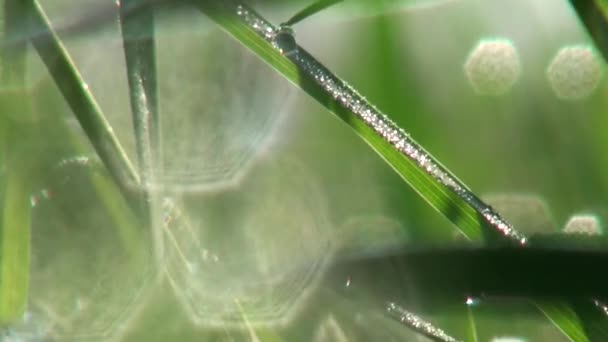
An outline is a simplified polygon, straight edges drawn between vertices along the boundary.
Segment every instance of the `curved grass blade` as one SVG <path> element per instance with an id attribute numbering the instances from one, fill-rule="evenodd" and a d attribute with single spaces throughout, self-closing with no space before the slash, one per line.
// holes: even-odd
<path id="1" fill-rule="evenodd" d="M 34 0 L 26 0 L 31 6 L 31 15 L 34 31 L 40 33 L 31 37 L 31 41 L 58 87 L 89 138 L 94 148 L 125 196 L 130 199 L 132 198 L 132 190 L 140 191 L 140 180 L 125 152 L 84 81 L 69 56 L 67 51 L 50 25 L 49 21 L 39 3 Z"/>
<path id="2" fill-rule="evenodd" d="M 344 0 L 318 0 L 300 11 L 293 16 L 284 23 L 284 25 L 290 26 L 306 18 L 327 8 L 333 5 L 343 1 Z"/>

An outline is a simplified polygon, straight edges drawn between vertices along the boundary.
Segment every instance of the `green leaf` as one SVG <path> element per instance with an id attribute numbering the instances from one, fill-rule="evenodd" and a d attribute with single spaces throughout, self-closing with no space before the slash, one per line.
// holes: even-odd
<path id="1" fill-rule="evenodd" d="M 544 301 L 536 301 L 535 304 L 544 315 L 566 336 L 573 342 L 584 342 L 589 341 L 579 318 L 574 310 L 570 307 L 569 303 L 565 302 L 551 301 L 552 302 Z"/>

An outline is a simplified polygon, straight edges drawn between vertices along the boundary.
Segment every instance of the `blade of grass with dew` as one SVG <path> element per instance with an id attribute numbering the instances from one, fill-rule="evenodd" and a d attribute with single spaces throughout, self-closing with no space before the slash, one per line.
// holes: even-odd
<path id="1" fill-rule="evenodd" d="M 281 54 L 279 47 L 274 46 L 274 35 L 277 29 L 248 7 L 228 1 L 194 1 L 201 10 L 285 77 L 299 87 L 347 124 L 369 145 L 409 184 L 432 206 L 451 221 L 470 239 L 476 241 L 484 240 L 496 243 L 512 242 L 518 244 L 525 243 L 525 236 L 515 230 L 495 212 L 482 201 L 407 134 L 348 85 L 324 67 L 303 49 L 296 45 L 294 53 Z"/>
<path id="2" fill-rule="evenodd" d="M 409 137 L 378 113 L 374 107 L 326 69 L 304 50 L 296 46 L 296 53 L 280 54 L 273 45 L 276 28 L 244 5 L 231 2 L 195 1 L 199 9 L 276 70 L 348 124 L 356 132 L 407 182 L 432 206 L 451 221 L 471 240 L 478 241 L 484 238 L 496 242 L 505 237 L 524 243 L 525 237 L 518 233 L 496 213 L 482 202 L 459 181 Z M 567 335 L 583 333 L 579 321 L 564 321 L 549 317 L 556 324 L 571 324 L 568 328 L 562 329 Z M 546 303 L 542 310 L 550 315 L 560 314 L 560 309 Z"/>
<path id="3" fill-rule="evenodd" d="M 406 310 L 395 303 L 390 302 L 386 304 L 386 309 L 390 317 L 394 318 L 406 326 L 431 340 L 441 342 L 455 342 L 459 341 L 431 323 L 423 319 L 419 316 Z"/>
<path id="4" fill-rule="evenodd" d="M 159 122 L 158 111 L 156 61 L 155 55 L 154 4 L 148 1 L 136 0 L 119 0 L 121 30 L 126 61 L 127 75 L 129 86 L 130 100 L 132 112 L 141 181 L 144 186 L 149 183 L 150 177 L 149 173 L 154 169 L 152 164 L 155 159 L 153 153 L 160 150 L 154 145 L 159 142 L 158 126 Z"/>
<path id="5" fill-rule="evenodd" d="M 139 191 L 140 185 L 139 178 L 125 152 L 84 81 L 69 56 L 67 51 L 54 31 L 40 4 L 35 0 L 26 0 L 30 7 L 31 15 L 34 31 L 39 33 L 31 37 L 31 41 L 65 99 L 71 108 L 91 142 L 96 151 L 125 196 L 131 200 L 133 190 Z"/>
<path id="6" fill-rule="evenodd" d="M 31 180 L 28 176 L 28 156 L 19 151 L 23 137 L 20 131 L 31 119 L 32 113 L 28 93 L 25 88 L 26 54 L 27 45 L 17 37 L 28 29 L 27 10 L 23 3 L 17 0 L 8 0 L 3 2 L 1 15 L 3 30 L 0 58 L 1 75 L 0 80 L 3 89 L 0 98 L 0 160 L 0 169 L 5 172 L 0 180 L 0 202 L 2 206 L 0 221 L 0 325 L 6 325 L 20 318 L 26 310 L 29 286 L 30 251 L 31 245 L 31 209 L 29 198 Z"/>

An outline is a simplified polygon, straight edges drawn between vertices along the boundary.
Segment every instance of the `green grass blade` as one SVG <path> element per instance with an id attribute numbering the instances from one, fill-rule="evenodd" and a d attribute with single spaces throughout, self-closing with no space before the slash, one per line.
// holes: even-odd
<path id="1" fill-rule="evenodd" d="M 149 174 L 153 169 L 152 164 L 155 159 L 153 155 L 159 149 L 154 145 L 160 142 L 158 128 L 159 123 L 158 110 L 156 62 L 155 54 L 154 7 L 149 1 L 135 0 L 123 0 L 119 2 L 120 12 L 120 21 L 126 61 L 127 75 L 130 93 L 130 100 L 133 118 L 141 181 L 145 186 L 151 178 Z"/>
<path id="2" fill-rule="evenodd" d="M 31 13 L 33 28 L 37 34 L 32 36 L 31 40 L 42 60 L 55 81 L 59 89 L 68 103 L 104 164 L 125 195 L 130 198 L 132 188 L 139 189 L 139 178 L 125 152 L 84 81 L 69 56 L 67 51 L 50 25 L 49 21 L 39 3 L 34 0 L 27 0 L 31 5 Z"/>
<path id="3" fill-rule="evenodd" d="M 28 174 L 17 167 L 9 166 L 8 171 L 3 180 L 5 188 L 3 201 L 2 224 L 0 252 L 0 324 L 3 325 L 21 318 L 26 308 L 28 295 L 29 281 L 31 221 L 31 208 L 29 200 L 30 192 Z"/>
<path id="4" fill-rule="evenodd" d="M 344 0 L 318 0 L 300 11 L 293 16 L 284 23 L 286 25 L 292 25 L 306 18 L 327 8 L 333 5 L 343 1 Z"/>
<path id="5" fill-rule="evenodd" d="M 577 14 L 593 40 L 597 48 L 601 53 L 606 61 L 608 62 L 608 1 L 604 0 L 570 0 L 571 3 Z"/>
<path id="6" fill-rule="evenodd" d="M 573 310 L 568 302 L 546 301 L 536 301 L 535 304 L 542 313 L 567 337 L 574 342 L 585 342 L 589 341 L 582 324 L 576 312 Z"/>
<path id="7" fill-rule="evenodd" d="M 472 305 L 467 305 L 467 309 L 466 307 L 467 313 L 467 341 L 475 342 L 479 342 L 477 334 L 477 329 L 475 321 L 475 317 L 474 317 Z"/>
<path id="8" fill-rule="evenodd" d="M 20 134 L 28 130 L 32 114 L 28 95 L 25 89 L 26 53 L 27 44 L 18 37 L 29 28 L 27 9 L 20 0 L 7 0 L 2 3 L 1 16 L 3 23 L 2 47 L 0 61 L 2 94 L 0 96 L 0 177 L 0 257 L 0 325 L 5 325 L 21 318 L 26 309 L 28 296 L 31 240 L 31 208 L 29 200 L 31 181 L 28 170 L 32 166 L 27 162 L 28 158 L 19 143 L 28 140 Z"/>
<path id="9" fill-rule="evenodd" d="M 273 45 L 276 28 L 248 7 L 228 1 L 196 1 L 195 4 L 207 15 L 286 78 L 295 84 L 346 123 L 369 145 L 409 184 L 433 207 L 456 225 L 469 239 L 478 241 L 483 239 L 497 243 L 509 240 L 520 243 L 525 241 L 525 237 L 515 230 L 444 167 L 407 134 L 348 85 L 324 67 L 302 48 L 295 46 L 290 52 Z M 278 51 L 286 51 L 284 55 Z"/>

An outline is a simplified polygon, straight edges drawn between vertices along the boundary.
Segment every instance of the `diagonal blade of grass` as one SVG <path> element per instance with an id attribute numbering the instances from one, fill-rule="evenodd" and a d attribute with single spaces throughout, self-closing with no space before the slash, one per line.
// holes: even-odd
<path id="1" fill-rule="evenodd" d="M 571 4 L 576 11 L 578 16 L 593 40 L 596 46 L 603 56 L 605 61 L 608 61 L 608 1 L 604 0 L 570 0 Z"/>
<path id="2" fill-rule="evenodd" d="M 68 53 L 57 35 L 52 28 L 47 17 L 37 1 L 33 0 L 28 0 L 31 6 L 31 14 L 34 32 L 40 32 L 30 38 L 32 42 L 64 97 L 73 111 L 96 151 L 125 196 L 132 199 L 132 189 L 139 191 L 140 182 L 139 178 L 125 152 L 84 81 L 70 58 Z"/>
<path id="3" fill-rule="evenodd" d="M 496 213 L 482 202 L 445 168 L 436 161 L 413 140 L 389 121 L 363 98 L 342 81 L 331 73 L 300 47 L 290 47 L 283 56 L 273 44 L 276 28 L 243 4 L 239 4 L 229 1 L 218 2 L 212 1 L 196 1 L 195 3 L 201 10 L 242 43 L 275 69 L 348 124 L 432 206 L 449 219 L 471 240 L 484 239 L 499 242 L 506 236 L 519 242 L 525 242 L 525 237 L 517 232 Z M 560 312 L 549 304 L 543 306 L 545 312 Z M 578 331 L 582 331 L 579 322 L 570 322 Z M 557 324 L 564 324 L 559 320 L 551 320 Z"/>
<path id="4" fill-rule="evenodd" d="M 472 240 L 490 239 L 495 242 L 509 240 L 521 243 L 525 242 L 525 237 L 515 230 L 487 205 L 480 200 L 460 181 L 438 162 L 415 141 L 348 85 L 324 67 L 302 48 L 298 47 L 286 55 L 281 54 L 278 47 L 274 46 L 274 35 L 277 29 L 246 6 L 226 1 L 196 1 L 196 6 L 280 73 L 307 93 L 350 126 L 366 142 L 407 182 L 433 207 L 448 218 L 467 236 Z"/>
<path id="5" fill-rule="evenodd" d="M 582 324 L 577 314 L 571 307 L 569 303 L 565 301 L 536 301 L 535 304 L 544 315 L 571 341 L 576 342 L 585 342 L 589 341 Z"/>

